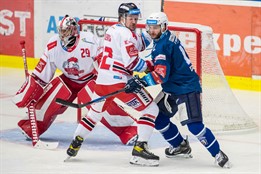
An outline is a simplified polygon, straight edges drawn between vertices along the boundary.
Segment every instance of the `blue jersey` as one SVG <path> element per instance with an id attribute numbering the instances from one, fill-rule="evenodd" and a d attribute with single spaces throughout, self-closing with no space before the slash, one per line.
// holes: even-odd
<path id="1" fill-rule="evenodd" d="M 142 79 L 146 81 L 149 86 L 159 84 L 161 84 L 163 91 L 177 95 L 186 94 L 192 92 L 201 92 L 202 90 L 200 85 L 199 78 L 192 66 L 192 64 L 184 48 L 181 44 L 180 40 L 173 34 L 168 30 L 163 33 L 159 39 L 153 41 L 153 47 L 151 55 L 154 66 L 154 70 L 143 77 Z"/>

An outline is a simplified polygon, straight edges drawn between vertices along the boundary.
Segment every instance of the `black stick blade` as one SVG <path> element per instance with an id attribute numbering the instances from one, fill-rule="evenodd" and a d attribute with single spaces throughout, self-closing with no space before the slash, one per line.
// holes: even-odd
<path id="1" fill-rule="evenodd" d="M 57 98 L 56 101 L 56 103 L 60 104 L 60 105 L 72 107 L 76 108 L 80 108 L 79 104 L 77 104 L 70 102 L 67 101 L 59 98 Z"/>

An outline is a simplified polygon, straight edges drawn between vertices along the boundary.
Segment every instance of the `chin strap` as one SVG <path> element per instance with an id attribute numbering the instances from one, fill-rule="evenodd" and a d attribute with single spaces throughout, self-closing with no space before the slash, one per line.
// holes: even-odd
<path id="1" fill-rule="evenodd" d="M 123 19 L 124 21 L 119 23 L 121 24 L 121 25 L 125 27 L 126 27 L 125 22 L 125 18 Z"/>

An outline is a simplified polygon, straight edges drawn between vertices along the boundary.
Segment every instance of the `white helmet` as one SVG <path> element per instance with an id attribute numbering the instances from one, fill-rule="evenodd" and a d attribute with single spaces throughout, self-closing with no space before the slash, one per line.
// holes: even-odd
<path id="1" fill-rule="evenodd" d="M 163 12 L 156 12 L 158 13 L 153 13 L 147 18 L 146 23 L 146 28 L 148 29 L 147 27 L 150 25 L 161 25 L 161 30 L 166 27 L 167 30 L 168 23 L 168 19 L 165 13 Z"/>
<path id="2" fill-rule="evenodd" d="M 69 15 L 65 15 L 65 16 L 60 22 L 59 20 L 59 25 L 57 27 L 60 39 L 61 39 L 62 43 L 63 46 L 65 47 L 69 46 L 67 47 L 73 46 L 79 34 L 77 21 L 73 18 L 68 16 Z"/>

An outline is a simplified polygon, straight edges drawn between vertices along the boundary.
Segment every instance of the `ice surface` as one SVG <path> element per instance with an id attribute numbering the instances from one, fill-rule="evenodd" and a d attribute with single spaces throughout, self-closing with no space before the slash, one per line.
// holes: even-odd
<path id="1" fill-rule="evenodd" d="M 19 109 L 11 102 L 11 98 L 17 91 L 24 81 L 24 74 L 23 70 L 6 68 L 0 68 L 1 89 L 0 94 L 1 107 L 0 122 L 1 163 L 0 172 L 2 174 L 70 174 L 84 173 L 91 174 L 130 174 L 167 174 L 196 173 L 200 174 L 213 173 L 219 174 L 223 173 L 248 174 L 258 174 L 261 172 L 260 167 L 261 162 L 260 159 L 260 128 L 255 131 L 224 134 L 219 134 L 215 136 L 219 141 L 221 148 L 229 157 L 233 165 L 232 169 L 223 169 L 214 165 L 214 159 L 208 152 L 186 129 L 186 127 L 180 127 L 183 135 L 188 134 L 192 149 L 193 159 L 178 158 L 174 159 L 169 159 L 164 156 L 164 150 L 168 145 L 156 131 L 153 134 L 149 143 L 152 152 L 160 156 L 160 167 L 143 167 L 130 165 L 129 163 L 132 147 L 122 145 L 117 137 L 100 125 L 90 134 L 90 138 L 85 141 L 83 146 L 76 157 L 65 163 L 63 161 L 66 157 L 66 150 L 72 139 L 73 133 L 76 127 L 76 110 L 70 108 L 64 114 L 59 116 L 55 122 L 45 134 L 40 138 L 45 141 L 59 141 L 59 147 L 54 150 L 45 150 L 32 148 L 30 141 L 26 141 L 18 129 L 16 125 L 19 120 L 26 116 L 25 110 Z M 234 90 L 233 91 L 243 108 L 256 123 L 260 126 L 261 110 L 261 93 L 248 91 Z"/>

